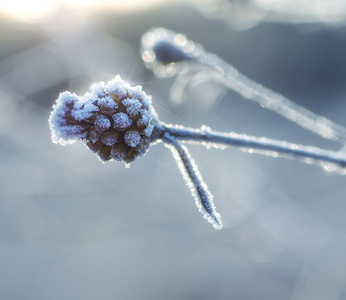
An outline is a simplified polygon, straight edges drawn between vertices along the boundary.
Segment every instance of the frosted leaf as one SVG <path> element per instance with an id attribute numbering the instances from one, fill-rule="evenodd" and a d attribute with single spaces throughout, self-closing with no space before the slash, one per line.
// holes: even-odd
<path id="1" fill-rule="evenodd" d="M 110 128 L 111 124 L 110 120 L 105 116 L 103 115 L 97 115 L 95 119 L 94 124 L 97 130 L 98 129 L 100 131 L 104 131 Z"/>
<path id="2" fill-rule="evenodd" d="M 128 115 L 122 112 L 115 114 L 112 116 L 114 123 L 114 128 L 120 130 L 124 130 L 128 128 L 132 125 L 132 121 Z"/>
<path id="3" fill-rule="evenodd" d="M 139 133 L 136 131 L 127 131 L 124 136 L 125 143 L 128 145 L 133 148 L 137 146 L 140 142 L 141 138 Z"/>

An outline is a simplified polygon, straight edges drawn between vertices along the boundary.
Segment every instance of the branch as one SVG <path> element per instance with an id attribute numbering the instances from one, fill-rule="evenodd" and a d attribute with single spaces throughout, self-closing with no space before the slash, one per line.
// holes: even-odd
<path id="1" fill-rule="evenodd" d="M 159 76 L 169 76 L 178 75 L 173 87 L 176 90 L 171 90 L 171 98 L 174 103 L 180 103 L 186 89 L 192 81 L 199 82 L 211 80 L 221 83 L 240 94 L 244 97 L 258 103 L 263 107 L 273 111 L 281 115 L 287 119 L 327 139 L 331 139 L 339 142 L 344 145 L 346 144 L 346 128 L 333 122 L 298 105 L 281 95 L 270 90 L 255 82 L 238 72 L 238 70 L 214 54 L 206 52 L 201 45 L 196 44 L 188 39 L 183 35 L 161 28 L 156 28 L 143 35 L 142 40 L 142 57 L 146 66 L 151 69 Z M 178 78 L 183 75 L 182 81 Z"/>

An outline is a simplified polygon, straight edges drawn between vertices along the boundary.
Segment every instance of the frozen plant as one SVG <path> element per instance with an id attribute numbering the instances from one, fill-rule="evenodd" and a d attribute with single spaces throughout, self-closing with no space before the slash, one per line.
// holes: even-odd
<path id="1" fill-rule="evenodd" d="M 102 82 L 92 84 L 89 91 L 82 97 L 67 91 L 60 94 L 54 105 L 49 120 L 53 142 L 63 145 L 69 144 L 79 140 L 83 141 L 103 161 L 115 160 L 124 161 L 127 165 L 146 153 L 150 145 L 160 142 L 171 149 L 199 210 L 208 221 L 217 229 L 222 229 L 222 222 L 219 215 L 215 209 L 212 196 L 187 148 L 183 143 L 195 143 L 209 147 L 224 148 L 228 146 L 237 147 L 243 151 L 258 153 L 274 157 L 278 156 L 300 160 L 306 163 L 319 165 L 329 170 L 338 169 L 346 167 L 346 155 L 341 153 L 264 138 L 259 138 L 233 133 L 215 132 L 203 125 L 200 129 L 185 128 L 177 125 L 169 125 L 160 121 L 151 103 L 151 98 L 143 91 L 141 86 L 131 86 L 118 76 L 106 83 Z"/>
<path id="2" fill-rule="evenodd" d="M 161 28 L 155 28 L 150 30 L 142 36 L 142 46 L 141 53 L 145 66 L 150 69 L 159 77 L 164 77 L 178 75 L 171 89 L 171 101 L 177 104 L 181 103 L 187 88 L 191 84 L 212 80 L 220 83 L 240 94 L 245 98 L 258 103 L 263 107 L 273 111 L 281 115 L 287 119 L 327 139 L 331 139 L 340 142 L 343 146 L 346 142 L 346 128 L 339 125 L 298 105 L 281 95 L 272 91 L 244 76 L 239 71 L 216 55 L 205 51 L 202 46 L 187 39 L 185 35 Z"/>

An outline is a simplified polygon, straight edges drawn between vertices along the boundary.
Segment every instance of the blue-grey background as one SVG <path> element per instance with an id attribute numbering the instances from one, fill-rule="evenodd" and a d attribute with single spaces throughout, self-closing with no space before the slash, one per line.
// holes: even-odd
<path id="1" fill-rule="evenodd" d="M 345 28 L 310 24 L 302 26 L 263 22 L 250 29 L 238 31 L 218 20 L 209 20 L 194 6 L 186 2 L 167 2 L 149 9 L 134 12 L 65 10 L 57 11 L 41 22 L 26 23 L 12 20 L 2 14 L 0 21 L 0 293 L 0 299 L 20 300 L 163 299 L 199 300 L 216 299 L 266 299 L 318 300 L 346 299 L 346 178 L 337 174 L 330 174 L 317 167 L 290 160 L 269 158 L 240 152 L 236 149 L 208 150 L 200 146 L 188 146 L 212 194 L 224 223 L 224 229 L 216 232 L 199 214 L 169 150 L 161 144 L 151 147 L 146 155 L 133 163 L 129 169 L 117 162 L 102 163 L 81 142 L 65 147 L 52 144 L 47 120 L 52 106 L 60 91 L 68 90 L 82 95 L 93 81 L 106 81 L 118 74 L 133 84 L 142 84 L 145 91 L 152 95 L 155 108 L 162 121 L 194 127 L 205 124 L 216 130 L 238 132 L 338 150 L 342 146 L 330 141 L 326 141 L 214 83 L 207 83 L 193 88 L 181 107 L 172 107 L 168 101 L 172 79 L 158 79 L 142 65 L 139 53 L 141 35 L 154 26 L 160 26 L 185 34 L 236 67 L 240 72 L 302 105 L 345 126 L 346 90 Z"/>

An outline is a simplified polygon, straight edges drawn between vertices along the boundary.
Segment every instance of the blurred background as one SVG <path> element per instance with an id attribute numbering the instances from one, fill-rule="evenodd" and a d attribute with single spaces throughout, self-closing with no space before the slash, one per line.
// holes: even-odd
<path id="1" fill-rule="evenodd" d="M 223 1 L 170 1 L 166 0 L 126 1 L 0 1 L 0 298 L 13 300 L 104 299 L 179 299 L 183 300 L 264 299 L 346 299 L 346 178 L 299 162 L 244 153 L 232 148 L 223 151 L 191 145 L 189 149 L 214 197 L 216 207 L 224 222 L 224 229 L 216 231 L 200 215 L 169 150 L 160 144 L 151 147 L 146 155 L 135 161 L 128 170 L 123 163 L 111 162 L 104 164 L 80 142 L 64 147 L 51 143 L 48 121 L 51 108 L 60 92 L 67 90 L 83 95 L 93 81 L 107 81 L 119 74 L 131 83 L 143 85 L 143 89 L 153 97 L 153 104 L 162 121 L 194 127 L 207 125 L 216 130 L 238 132 L 338 150 L 342 146 L 325 140 L 270 112 L 215 83 L 205 83 L 190 89 L 187 99 L 179 106 L 171 106 L 168 100 L 172 78 L 158 79 L 143 67 L 139 52 L 141 35 L 151 28 L 160 26 L 185 34 L 192 40 L 203 45 L 206 50 L 217 54 L 251 79 L 346 127 L 346 61 L 345 57 L 346 35 L 346 6 L 344 1 L 278 1 L 273 0 Z"/>

